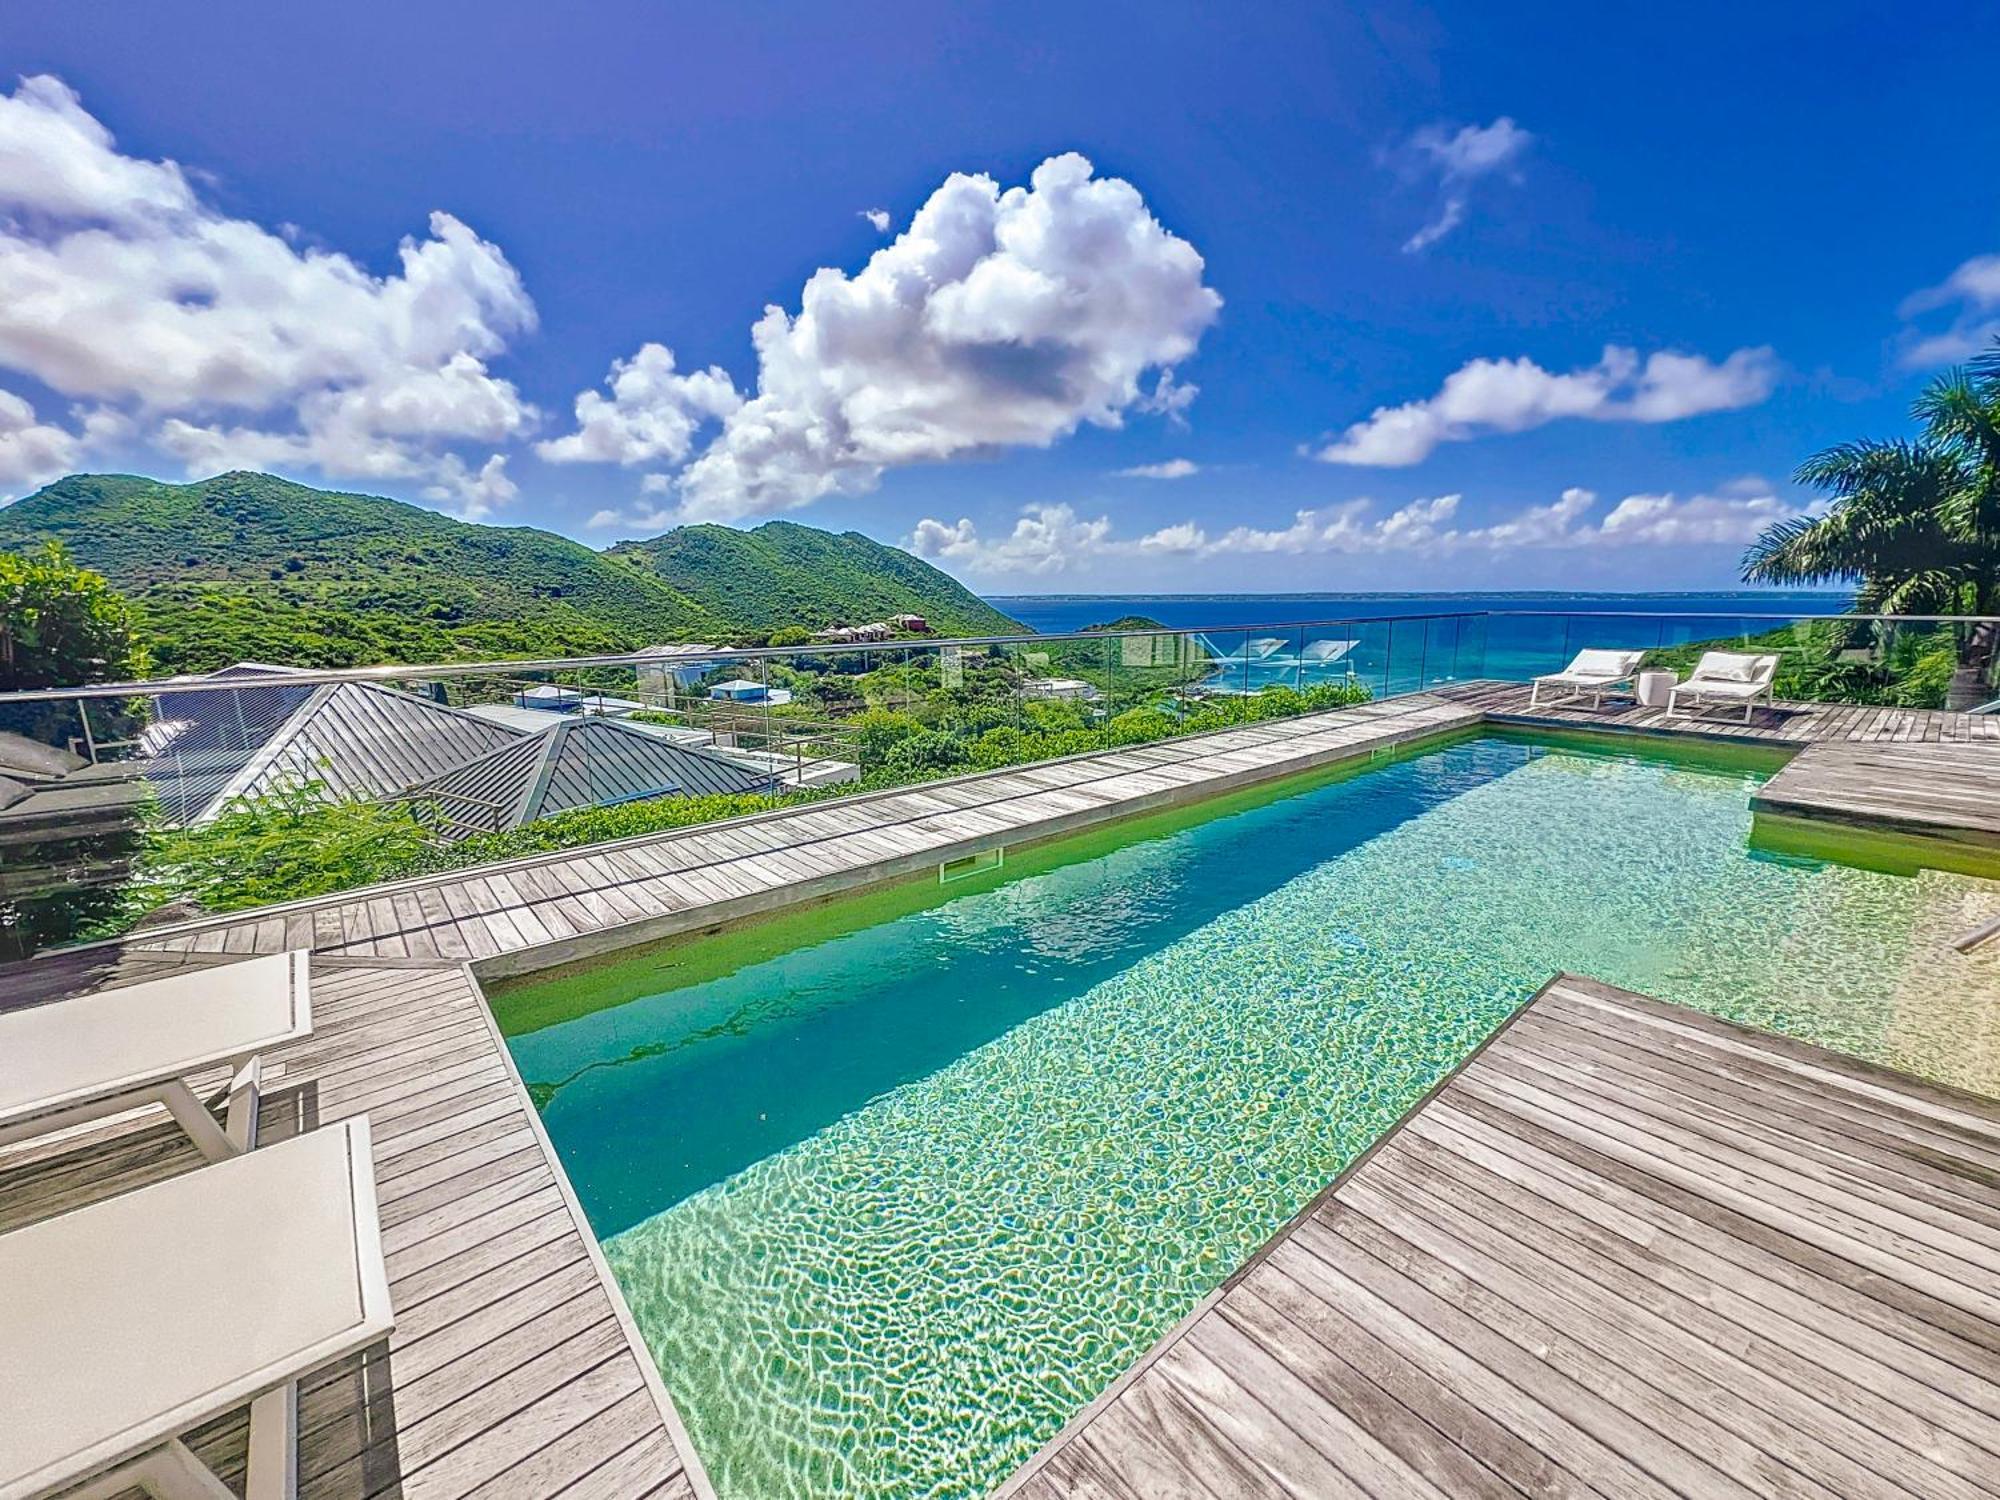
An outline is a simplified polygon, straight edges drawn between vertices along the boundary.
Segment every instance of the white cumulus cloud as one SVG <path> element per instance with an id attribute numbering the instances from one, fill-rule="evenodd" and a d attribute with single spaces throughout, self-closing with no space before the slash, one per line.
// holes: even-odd
<path id="1" fill-rule="evenodd" d="M 1415 499 L 1384 513 L 1367 498 L 1297 510 L 1287 524 L 1261 527 L 1246 522 L 1215 535 L 1190 519 L 1137 536 L 1118 536 L 1108 518 L 1083 519 L 1068 505 L 1027 506 L 1008 534 L 988 539 L 968 517 L 951 523 L 925 518 L 905 544 L 918 555 L 977 574 L 1040 573 L 1081 570 L 1104 558 L 1414 554 L 1434 556 L 1452 553 L 1641 546 L 1743 545 L 1774 522 L 1811 512 L 1810 506 L 1777 496 L 1765 482 L 1750 477 L 1684 498 L 1669 492 L 1630 494 L 1597 520 L 1598 494 L 1583 487 L 1567 487 L 1552 501 L 1523 507 L 1480 525 L 1461 525 L 1463 497 L 1457 493 Z"/>
<path id="2" fill-rule="evenodd" d="M 1132 544 L 1114 542 L 1109 518 L 1083 519 L 1068 504 L 1038 504 L 1025 507 L 1010 534 L 992 541 L 981 537 L 969 517 L 950 524 L 929 517 L 920 521 L 904 546 L 921 558 L 954 562 L 976 572 L 1044 574 L 1058 572 L 1108 552 L 1130 550 Z"/>
<path id="3" fill-rule="evenodd" d="M 0 366 L 128 417 L 135 431 L 200 467 L 221 452 L 260 462 L 310 464 L 331 475 L 404 476 L 456 483 L 440 445 L 456 440 L 498 441 L 527 430 L 537 413 L 488 363 L 535 324 L 535 310 L 516 272 L 499 250 L 449 213 L 432 213 L 426 237 L 403 240 L 397 272 L 378 277 L 344 254 L 311 248 L 213 207 L 178 163 L 128 157 L 64 82 L 47 76 L 26 79 L 0 101 Z"/>
<path id="4" fill-rule="evenodd" d="M 1718 364 L 1701 356 L 1659 351 L 1642 360 L 1634 349 L 1609 345 L 1597 364 L 1564 373 L 1551 372 L 1529 359 L 1474 359 L 1452 373 L 1432 397 L 1380 408 L 1311 454 L 1323 462 L 1400 468 L 1422 462 L 1440 445 L 1489 434 L 1522 432 L 1564 418 L 1657 423 L 1756 404 L 1767 398 L 1776 384 L 1780 366 L 1770 347 L 1738 349 Z"/>
<path id="5" fill-rule="evenodd" d="M 657 342 L 647 342 L 629 359 L 615 361 L 605 383 L 611 396 L 590 389 L 575 399 L 576 431 L 535 445 L 539 457 L 552 462 L 599 462 L 626 465 L 653 462 L 680 464 L 690 453 L 695 435 L 704 422 L 726 419 L 743 404 L 729 376 L 717 366 L 680 375 L 673 352 Z"/>
<path id="6" fill-rule="evenodd" d="M 1006 188 L 984 175 L 954 174 L 935 191 L 893 243 L 875 252 L 861 272 L 821 269 L 805 285 L 797 312 L 770 306 L 752 331 L 759 364 L 756 395 L 726 418 L 720 434 L 682 476 L 682 513 L 691 518 L 725 519 L 797 508 L 832 492 L 865 492 L 890 468 L 1012 446 L 1047 446 L 1085 423 L 1116 428 L 1131 408 L 1182 412 L 1190 389 L 1161 378 L 1147 392 L 1141 377 L 1186 360 L 1217 315 L 1222 299 L 1203 283 L 1204 262 L 1193 246 L 1161 227 L 1131 183 L 1096 176 L 1089 161 L 1073 152 L 1043 161 L 1025 187 Z"/>
<path id="7" fill-rule="evenodd" d="M 1605 516 L 1598 529 L 1600 539 L 1610 544 L 1701 545 L 1746 545 L 1774 523 L 1811 513 L 1813 509 L 1776 495 L 1759 480 L 1734 481 L 1714 494 L 1701 493 L 1682 498 L 1670 492 L 1628 495 Z"/>
<path id="8" fill-rule="evenodd" d="M 518 497 L 518 486 L 506 472 L 507 457 L 499 454 L 490 455 L 477 470 L 473 470 L 454 453 L 445 455 L 438 469 L 438 478 L 423 490 L 425 498 L 452 503 L 467 520 L 481 520 Z"/>
<path id="9" fill-rule="evenodd" d="M 879 233 L 887 233 L 891 226 L 892 220 L 888 210 L 880 208 L 861 210 L 860 215 Z"/>
<path id="10" fill-rule="evenodd" d="M 1466 125 L 1454 131 L 1438 124 L 1418 130 L 1393 157 L 1407 173 L 1435 180 L 1438 198 L 1433 217 L 1404 243 L 1403 250 L 1411 254 L 1420 253 L 1458 228 L 1465 220 L 1475 183 L 1500 172 L 1518 176 L 1518 163 L 1535 138 L 1510 118 L 1502 115 L 1487 126 Z"/>
<path id="11" fill-rule="evenodd" d="M 1168 480 L 1190 477 L 1201 471 L 1201 465 L 1185 458 L 1175 458 L 1156 463 L 1139 465 L 1115 471 L 1113 477 Z"/>
<path id="12" fill-rule="evenodd" d="M 80 447 L 77 436 L 65 428 L 39 421 L 30 402 L 10 392 L 0 389 L 0 497 L 14 497 L 73 469 Z"/>

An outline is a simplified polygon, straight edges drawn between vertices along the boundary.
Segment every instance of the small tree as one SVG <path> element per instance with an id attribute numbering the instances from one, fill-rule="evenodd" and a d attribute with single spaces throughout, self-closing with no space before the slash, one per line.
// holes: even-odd
<path id="1" fill-rule="evenodd" d="M 144 675 L 148 665 L 145 650 L 135 641 L 129 606 L 101 575 L 74 565 L 53 541 L 31 556 L 0 553 L 0 692 L 63 687 Z M 12 848 L 8 855 L 19 871 L 46 867 L 46 887 L 39 892 L 17 882 L 14 897 L 0 902 L 0 953 L 18 958 L 42 943 L 68 941 L 117 902 L 116 889 L 100 881 L 70 877 L 68 871 L 117 865 L 131 856 L 139 839 L 135 826 L 98 831 L 85 838 L 57 836 Z M 0 729 L 59 746 L 83 728 L 77 703 L 60 701 L 0 706 Z M 93 728 L 123 735 L 133 724 L 125 704 L 115 703 L 93 716 Z"/>
<path id="2" fill-rule="evenodd" d="M 39 552 L 25 555 L 0 553 L 0 692 L 76 686 L 143 676 L 150 664 L 146 650 L 136 637 L 130 606 L 102 575 L 74 564 L 59 544 L 49 541 Z M 53 702 L 0 707 L 0 728 L 51 743 L 61 743 L 80 729 L 76 705 Z M 98 719 L 93 726 L 118 733 L 129 727 L 123 705 L 109 705 L 110 720 Z"/>
<path id="3" fill-rule="evenodd" d="M 35 555 L 0 554 L 0 692 L 60 687 L 137 677 L 147 669 L 147 653 L 135 637 L 129 604 L 101 574 L 74 564 L 59 543 L 50 541 Z"/>

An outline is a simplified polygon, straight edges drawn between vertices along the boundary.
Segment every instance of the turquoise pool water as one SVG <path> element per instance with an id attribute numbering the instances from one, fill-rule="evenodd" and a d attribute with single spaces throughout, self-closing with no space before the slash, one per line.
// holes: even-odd
<path id="1" fill-rule="evenodd" d="M 496 999 L 518 1061 L 715 1483 L 728 1499 L 979 1496 L 1031 1453 L 1558 969 L 1569 969 L 1975 1088 L 2000 1092 L 1999 960 L 1951 954 L 1948 939 L 1995 909 L 1993 886 L 1958 874 L 1899 876 L 1749 851 L 1748 793 L 1767 771 L 1480 737 L 1138 839 L 1056 851 L 964 895 L 904 891 L 848 913 L 837 907 L 748 938 L 697 943 Z"/>

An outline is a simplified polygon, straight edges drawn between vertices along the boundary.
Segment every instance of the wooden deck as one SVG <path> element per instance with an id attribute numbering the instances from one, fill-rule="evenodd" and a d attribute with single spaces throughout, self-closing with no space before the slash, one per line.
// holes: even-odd
<path id="1" fill-rule="evenodd" d="M 149 951 L 246 955 L 304 947 L 335 955 L 471 962 L 483 977 L 532 969 L 909 874 L 922 873 L 948 860 L 1178 803 L 1481 722 L 1480 710 L 1427 695 L 1413 695 L 1186 739 L 1093 754 L 923 785 L 904 791 L 859 795 L 699 828 L 633 839 L 154 931 L 128 942 Z"/>
<path id="2" fill-rule="evenodd" d="M 1670 715 L 1663 709 L 1642 707 L 1626 699 L 1609 700 L 1599 709 L 1584 701 L 1530 705 L 1531 687 L 1525 683 L 1477 680 L 1434 687 L 1430 696 L 1480 708 L 1491 722 L 1554 727 L 1614 729 L 1634 732 L 1712 737 L 1797 746 L 1833 741 L 1853 743 L 1960 744 L 1991 742 L 2000 748 L 2000 715 L 1977 715 L 1933 710 L 1789 702 L 1757 707 L 1746 725 L 1740 714 Z"/>
<path id="3" fill-rule="evenodd" d="M 1562 977 L 998 1492 L 1012 1500 L 1390 1496 L 1990 1496 L 2000 1491 L 2000 1105 L 1571 977 Z"/>
<path id="4" fill-rule="evenodd" d="M 1526 685 L 1483 681 L 1440 687 L 1434 696 L 1480 708 L 1489 722 L 1530 727 L 1586 728 L 1655 735 L 1688 735 L 1803 747 L 1751 800 L 1757 812 L 1938 839 L 1989 849 L 2000 845 L 2000 716 L 1939 711 L 1783 702 L 1756 710 L 1749 724 L 1725 716 L 1677 717 L 1629 703 L 1530 705 Z"/>
<path id="5" fill-rule="evenodd" d="M 711 1494 L 563 1179 L 475 984 L 461 966 L 358 966 L 318 959 L 314 975 L 312 1036 L 268 1056 L 261 1129 L 271 1140 L 364 1112 L 370 1119 L 396 1330 L 387 1344 L 322 1374 L 301 1389 L 301 1496 L 306 1500 L 455 1500 L 469 1496 L 687 1500 Z M 201 1164 L 188 1141 L 154 1112 L 104 1126 L 73 1142 L 38 1142 L 0 1151 L 0 1232 Z M 248 1429 L 243 1412 L 202 1429 L 192 1446 L 232 1484 L 240 1485 Z M 123 978 L 217 959 L 123 955 Z"/>
<path id="6" fill-rule="evenodd" d="M 2000 844 L 2000 748 L 1981 742 L 1829 742 L 1810 745 L 1766 783 L 1751 801 L 1758 811 L 1876 827 L 1991 846 Z"/>

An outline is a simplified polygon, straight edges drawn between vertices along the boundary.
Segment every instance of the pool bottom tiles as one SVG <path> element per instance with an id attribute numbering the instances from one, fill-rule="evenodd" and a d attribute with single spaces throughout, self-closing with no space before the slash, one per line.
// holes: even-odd
<path id="1" fill-rule="evenodd" d="M 972 1497 L 988 1492 L 1224 1278 L 1557 970 L 1569 970 L 1976 1089 L 2000 1092 L 2000 1011 L 1980 996 L 2000 973 L 1990 953 L 1952 954 L 1949 939 L 1990 909 L 1992 886 L 1961 874 L 1894 875 L 1749 849 L 1749 793 L 1777 764 L 1767 756 L 1629 754 L 1485 735 L 1033 852 L 964 889 L 911 886 L 498 994 L 511 1046 L 710 1474 L 724 1497 Z"/>

